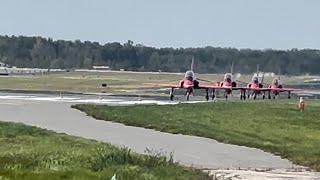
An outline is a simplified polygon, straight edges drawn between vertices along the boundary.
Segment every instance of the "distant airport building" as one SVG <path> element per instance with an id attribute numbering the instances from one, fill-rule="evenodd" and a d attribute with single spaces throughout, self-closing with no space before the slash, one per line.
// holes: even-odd
<path id="1" fill-rule="evenodd" d="M 259 72 L 258 75 L 258 77 L 262 77 L 264 74 L 264 77 L 274 77 L 275 75 L 275 73 L 271 72 Z M 257 73 L 254 73 L 254 76 L 257 76 Z"/>
<path id="2" fill-rule="evenodd" d="M 93 69 L 96 70 L 109 70 L 110 67 L 108 66 L 93 66 Z"/>
<path id="3" fill-rule="evenodd" d="M 10 67 L 7 67 L 7 65 L 0 67 L 0 75 L 18 74 L 34 74 L 32 75 L 38 74 L 42 74 L 52 72 L 64 72 L 67 70 L 63 69 L 49 69 L 31 68 L 18 68 L 14 66 Z"/>
<path id="4" fill-rule="evenodd" d="M 1 66 L 0 73 L 1 76 L 8 76 L 9 74 L 6 68 L 3 68 L 3 66 Z"/>

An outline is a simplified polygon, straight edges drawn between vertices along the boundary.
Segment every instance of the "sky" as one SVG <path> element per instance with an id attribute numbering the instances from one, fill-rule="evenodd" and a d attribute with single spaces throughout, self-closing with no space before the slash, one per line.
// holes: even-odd
<path id="1" fill-rule="evenodd" d="M 0 0 L 0 35 L 15 35 L 51 37 L 55 40 L 60 39 L 69 40 L 94 41 L 104 44 L 110 42 L 117 42 L 124 43 L 131 39 L 135 44 L 141 44 L 156 47 L 203 47 L 207 46 L 241 48 L 264 49 L 269 48 L 276 49 L 307 48 L 320 49 L 320 0 L 314 0 L 157 0 L 70 0 Z"/>

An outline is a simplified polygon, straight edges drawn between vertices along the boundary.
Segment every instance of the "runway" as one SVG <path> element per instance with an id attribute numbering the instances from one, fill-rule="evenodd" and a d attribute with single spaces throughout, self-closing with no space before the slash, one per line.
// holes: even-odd
<path id="1" fill-rule="evenodd" d="M 184 165 L 200 168 L 217 169 L 236 168 L 289 169 L 293 167 L 292 163 L 289 161 L 257 149 L 220 143 L 212 139 L 182 135 L 175 135 L 142 128 L 127 126 L 117 123 L 96 120 L 77 110 L 70 108 L 70 105 L 80 103 L 100 103 L 114 105 L 131 105 L 137 103 L 143 103 L 172 104 L 176 102 L 153 100 L 148 99 L 140 101 L 136 98 L 120 97 L 112 97 L 105 99 L 100 99 L 95 96 L 74 96 L 62 97 L 50 95 L 2 93 L 0 96 L 0 107 L 1 121 L 22 122 L 28 125 L 32 125 L 62 133 L 107 142 L 119 146 L 125 146 L 139 153 L 145 153 L 146 148 L 169 153 L 174 152 L 174 160 Z"/>
<path id="2" fill-rule="evenodd" d="M 190 102 L 186 101 L 184 97 L 180 95 L 181 96 L 175 97 L 175 101 L 169 101 L 169 97 L 163 96 L 152 96 L 154 97 L 144 96 L 141 97 L 137 96 L 119 96 L 109 95 L 99 94 L 101 95 L 95 94 L 64 94 L 60 95 L 59 93 L 54 94 L 38 93 L 20 93 L 4 92 L 0 92 L 0 100 L 20 100 L 33 101 L 52 102 L 56 102 L 76 104 L 89 103 L 114 105 L 119 106 L 124 105 L 147 104 L 153 104 L 162 105 L 184 103 L 194 103 L 205 102 L 205 98 L 201 96 L 192 96 Z"/>

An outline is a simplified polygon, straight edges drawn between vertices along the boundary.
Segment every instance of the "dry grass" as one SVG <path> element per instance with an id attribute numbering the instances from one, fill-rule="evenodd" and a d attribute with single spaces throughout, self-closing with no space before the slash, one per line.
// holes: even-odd
<path id="1" fill-rule="evenodd" d="M 99 73 L 93 72 L 71 72 L 67 73 L 43 75 L 16 76 L 0 77 L 0 88 L 5 89 L 34 90 L 70 91 L 77 92 L 89 92 L 98 93 L 104 91 L 108 93 L 116 93 L 120 94 L 133 93 L 146 93 L 151 90 L 160 89 L 158 88 L 142 84 L 145 83 L 170 83 L 177 84 L 183 77 L 185 73 L 141 73 L 119 72 L 110 71 L 110 72 Z M 213 82 L 222 80 L 224 74 L 195 74 L 199 78 L 209 80 Z M 283 76 L 282 79 L 285 84 L 295 83 L 309 77 L 289 77 Z M 239 80 L 247 82 L 251 80 L 252 75 L 242 75 Z M 268 76 L 265 80 L 266 83 L 270 83 L 273 78 Z M 107 88 L 101 87 L 102 83 L 107 83 Z M 208 82 L 202 82 L 200 83 L 208 84 Z"/>

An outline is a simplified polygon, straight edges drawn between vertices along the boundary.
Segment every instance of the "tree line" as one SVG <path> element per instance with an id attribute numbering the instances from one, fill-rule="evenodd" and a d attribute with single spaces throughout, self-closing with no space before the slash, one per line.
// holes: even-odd
<path id="1" fill-rule="evenodd" d="M 278 72 L 281 68 L 281 73 L 290 75 L 309 74 L 320 74 L 320 50 L 314 49 L 305 49 L 275 50 L 271 49 L 259 50 L 229 48 L 213 47 L 209 46 L 200 48 L 161 48 L 149 47 L 139 44 L 135 44 L 130 40 L 123 44 L 117 42 L 107 43 L 102 45 L 97 42 L 93 42 L 76 40 L 75 41 L 57 40 L 55 41 L 50 38 L 18 36 L 0 36 L 0 61 L 4 63 L 21 67 L 72 69 L 73 68 L 87 68 L 91 69 L 94 65 L 106 65 L 113 69 L 117 70 L 121 69 L 137 71 L 150 71 L 183 72 L 190 69 L 191 57 L 195 58 L 194 71 L 201 73 L 223 73 L 230 72 L 231 65 L 234 60 L 234 72 L 239 72 L 245 74 L 250 74 L 256 71 L 257 64 L 259 64 L 260 70 L 266 72 Z"/>

